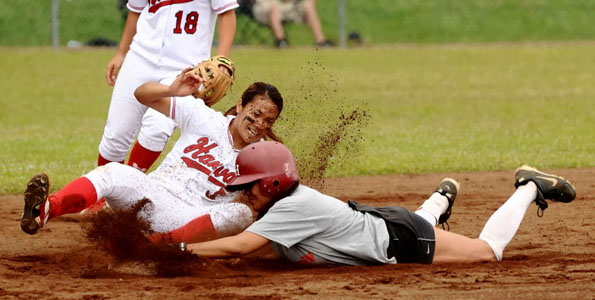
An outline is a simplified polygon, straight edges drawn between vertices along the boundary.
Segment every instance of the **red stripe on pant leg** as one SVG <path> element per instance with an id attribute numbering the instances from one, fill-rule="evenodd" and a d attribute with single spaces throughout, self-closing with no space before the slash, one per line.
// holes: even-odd
<path id="1" fill-rule="evenodd" d="M 155 244 L 180 243 L 180 242 L 193 243 L 202 242 L 210 240 L 217 239 L 218 235 L 211 220 L 210 214 L 207 214 L 195 219 L 183 226 L 170 232 L 164 233 L 157 233 L 148 237 L 151 242 Z"/>
<path id="2" fill-rule="evenodd" d="M 66 185 L 66 186 L 48 198 L 50 205 L 50 213 L 49 218 L 51 219 L 69 213 L 79 212 L 97 201 L 97 193 L 92 183 L 85 177 L 81 177 Z"/>
<path id="3" fill-rule="evenodd" d="M 132 150 L 128 161 L 128 165 L 136 168 L 142 171 L 142 172 L 146 172 L 152 165 L 157 159 L 161 153 L 161 151 L 157 152 L 152 151 L 145 148 L 137 141 L 134 146 Z"/>

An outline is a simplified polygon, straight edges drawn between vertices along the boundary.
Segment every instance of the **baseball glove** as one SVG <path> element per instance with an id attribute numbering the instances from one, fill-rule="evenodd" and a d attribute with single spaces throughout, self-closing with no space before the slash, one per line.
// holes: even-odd
<path id="1" fill-rule="evenodd" d="M 232 60 L 224 56 L 218 55 L 220 56 L 215 56 L 208 60 L 202 62 L 190 72 L 193 72 L 200 77 L 205 80 L 200 88 L 192 94 L 194 97 L 202 99 L 205 103 L 209 107 L 215 104 L 225 95 L 235 79 L 235 66 Z M 220 65 L 229 71 L 229 74 L 221 70 Z"/>

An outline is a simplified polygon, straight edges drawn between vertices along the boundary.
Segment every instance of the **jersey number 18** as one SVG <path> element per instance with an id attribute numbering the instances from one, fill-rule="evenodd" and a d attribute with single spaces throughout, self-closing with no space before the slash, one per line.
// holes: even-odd
<path id="1" fill-rule="evenodd" d="M 199 15 L 197 11 L 192 11 L 187 14 L 185 19 L 185 23 L 183 28 L 185 33 L 189 34 L 193 34 L 196 32 Z M 173 31 L 174 34 L 181 34 L 182 32 L 182 27 L 183 14 L 184 12 L 180 10 L 175 14 L 176 20 L 176 26 Z"/>

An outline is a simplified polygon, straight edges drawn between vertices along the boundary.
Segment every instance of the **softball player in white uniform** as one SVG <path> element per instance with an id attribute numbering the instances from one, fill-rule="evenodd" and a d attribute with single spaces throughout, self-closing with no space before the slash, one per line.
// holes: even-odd
<path id="1" fill-rule="evenodd" d="M 176 76 L 180 70 L 210 57 L 215 25 L 218 20 L 219 38 L 218 54 L 229 56 L 235 33 L 235 9 L 238 5 L 236 0 L 179 0 L 171 1 L 149 0 L 129 0 L 127 5 L 130 12 L 118 51 L 108 65 L 106 76 L 107 83 L 114 87 L 105 128 L 99 147 L 98 165 L 103 165 L 109 162 L 123 162 L 138 133 L 147 107 L 137 102 L 133 95 L 135 88 L 148 81 L 159 81 L 165 78 Z M 140 157 L 157 151 L 156 156 L 146 165 L 151 165 L 165 145 L 174 128 L 174 122 L 158 113 L 151 113 L 144 118 L 141 139 Z M 148 166 L 137 166 L 142 170 Z"/>
<path id="2" fill-rule="evenodd" d="M 253 214 L 248 206 L 233 201 L 237 193 L 225 191 L 226 185 L 236 177 L 235 159 L 240 149 L 254 142 L 261 140 L 272 131 L 272 127 L 282 110 L 283 99 L 275 87 L 264 83 L 254 83 L 244 92 L 236 108 L 237 116 L 223 116 L 192 96 L 180 97 L 192 93 L 199 84 L 181 84 L 199 78 L 194 74 L 185 74 L 191 69 L 185 69 L 183 75 L 175 79 L 171 86 L 148 82 L 137 89 L 138 100 L 175 120 L 181 130 L 181 136 L 163 162 L 156 170 L 148 175 L 130 166 L 117 163 L 108 163 L 71 182 L 53 195 L 49 195 L 49 180 L 45 174 L 38 174 L 31 179 L 25 193 L 25 206 L 20 228 L 32 235 L 49 220 L 63 214 L 77 212 L 103 198 L 113 210 L 127 209 L 145 197 L 152 202 L 139 212 L 139 216 L 148 221 L 156 234 L 150 237 L 155 242 L 188 242 L 230 235 L 239 232 L 253 221 Z"/>

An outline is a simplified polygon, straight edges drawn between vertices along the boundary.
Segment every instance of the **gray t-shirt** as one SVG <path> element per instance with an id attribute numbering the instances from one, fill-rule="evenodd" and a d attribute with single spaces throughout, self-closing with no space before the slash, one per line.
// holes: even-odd
<path id="1" fill-rule="evenodd" d="M 279 201 L 259 220 L 254 223 L 246 230 L 270 240 L 278 255 L 287 259 L 292 262 L 308 264 L 331 264 L 364 265 L 397 263 L 395 258 L 388 259 L 387 254 L 387 249 L 389 245 L 389 237 L 384 219 L 356 211 L 348 207 L 347 203 L 321 193 L 301 184 L 290 196 Z"/>

